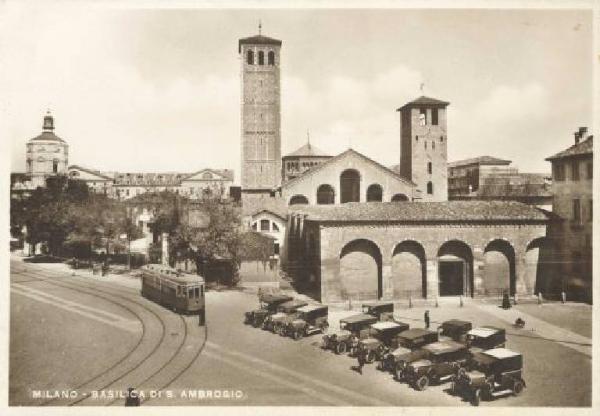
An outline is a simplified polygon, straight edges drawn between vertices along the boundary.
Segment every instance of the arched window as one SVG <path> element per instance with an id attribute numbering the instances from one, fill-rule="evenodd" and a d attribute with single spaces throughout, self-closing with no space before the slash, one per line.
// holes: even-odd
<path id="1" fill-rule="evenodd" d="M 264 65 L 264 53 L 263 51 L 259 51 L 258 54 L 258 64 L 260 65 Z"/>
<path id="2" fill-rule="evenodd" d="M 270 231 L 270 221 L 267 219 L 262 219 L 260 222 L 260 230 L 263 231 Z"/>
<path id="3" fill-rule="evenodd" d="M 268 54 L 268 64 L 271 65 L 275 65 L 275 53 L 272 51 L 271 50 Z"/>
<path id="4" fill-rule="evenodd" d="M 429 174 L 432 174 L 432 162 L 428 162 L 427 165 L 427 170 Z"/>
<path id="5" fill-rule="evenodd" d="M 340 183 L 341 195 L 340 201 L 341 203 L 352 202 L 360 202 L 360 176 L 359 172 L 353 169 L 348 169 L 343 172 L 340 176 Z"/>
<path id="6" fill-rule="evenodd" d="M 391 201 L 394 202 L 405 202 L 409 201 L 409 197 L 404 194 L 396 194 L 392 197 Z"/>
<path id="7" fill-rule="evenodd" d="M 254 63 L 254 54 L 252 50 L 248 50 L 247 55 L 247 62 L 249 65 L 253 65 Z"/>
<path id="8" fill-rule="evenodd" d="M 428 182 L 427 185 L 427 194 L 433 194 L 433 186 L 432 182 Z"/>
<path id="9" fill-rule="evenodd" d="M 331 186 L 327 184 L 323 184 L 318 187 L 317 192 L 317 204 L 334 204 L 334 190 Z"/>
<path id="10" fill-rule="evenodd" d="M 382 200 L 382 196 L 383 192 L 381 186 L 377 184 L 373 184 L 368 187 L 367 192 L 367 202 L 381 202 Z"/>

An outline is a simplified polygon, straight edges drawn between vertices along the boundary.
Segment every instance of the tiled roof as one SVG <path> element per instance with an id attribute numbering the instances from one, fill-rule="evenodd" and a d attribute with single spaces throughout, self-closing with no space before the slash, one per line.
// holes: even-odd
<path id="1" fill-rule="evenodd" d="M 57 136 L 52 132 L 44 131 L 39 135 L 29 140 L 32 141 L 56 141 L 64 143 L 66 143 L 63 139 Z"/>
<path id="2" fill-rule="evenodd" d="M 322 151 L 309 143 L 307 143 L 295 151 L 284 156 L 284 158 L 291 157 L 332 157 L 326 154 Z"/>
<path id="3" fill-rule="evenodd" d="M 406 108 L 424 106 L 445 107 L 451 103 L 444 101 L 424 96 L 418 98 L 405 104 L 396 110 L 400 111 Z"/>
<path id="4" fill-rule="evenodd" d="M 89 173 L 103 178 L 108 180 L 112 180 L 115 179 L 111 175 L 95 170 L 87 168 L 77 165 L 71 165 L 67 168 L 70 170 L 71 169 L 75 169 Z"/>
<path id="5" fill-rule="evenodd" d="M 565 158 L 582 155 L 593 154 L 593 136 L 588 136 L 585 140 L 581 141 L 577 144 L 573 145 L 567 149 L 545 159 L 545 160 L 549 161 L 557 159 Z"/>
<path id="6" fill-rule="evenodd" d="M 480 221 L 484 222 L 495 221 L 546 221 L 547 217 L 543 212 L 531 206 L 512 201 L 449 201 L 447 202 L 384 202 L 350 203 L 338 205 L 303 206 L 293 206 L 290 210 L 290 214 L 297 213 L 307 215 L 307 220 L 318 222 L 414 222 L 428 221 L 451 222 Z"/>
<path id="7" fill-rule="evenodd" d="M 475 164 L 484 165 L 508 165 L 512 162 L 509 160 L 505 160 L 490 156 L 480 156 L 477 157 L 456 161 L 448 163 L 448 167 L 453 167 L 471 165 Z"/>
<path id="8" fill-rule="evenodd" d="M 283 41 L 279 40 L 265 36 L 261 35 L 257 35 L 253 36 L 240 39 L 238 45 L 238 53 L 241 52 L 241 44 L 261 45 L 268 44 L 272 45 L 281 46 L 282 42 Z"/>
<path id="9" fill-rule="evenodd" d="M 234 177 L 234 173 L 233 170 L 229 169 L 203 169 L 187 175 L 187 177 L 182 179 L 183 180 L 189 179 L 190 178 L 200 173 L 205 172 L 211 172 L 223 177 L 226 179 L 233 181 Z"/>
<path id="10" fill-rule="evenodd" d="M 284 219 L 287 217 L 288 207 L 285 200 L 279 197 L 266 197 L 262 198 L 254 197 L 242 198 L 242 217 L 252 216 L 263 211 L 268 211 Z"/>

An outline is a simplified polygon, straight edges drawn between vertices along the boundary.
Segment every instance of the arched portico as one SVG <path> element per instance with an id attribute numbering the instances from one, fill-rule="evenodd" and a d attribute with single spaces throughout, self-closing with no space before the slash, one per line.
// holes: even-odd
<path id="1" fill-rule="evenodd" d="M 406 240 L 396 245 L 392 254 L 392 264 L 391 282 L 393 290 L 393 298 L 398 299 L 410 297 L 421 297 L 425 298 L 427 293 L 427 283 L 425 251 L 422 245 L 418 242 L 411 240 Z"/>
<path id="2" fill-rule="evenodd" d="M 339 258 L 340 276 L 341 291 L 348 297 L 361 300 L 378 299 L 382 298 L 382 257 L 380 249 L 374 242 L 364 239 L 357 239 L 346 244 L 342 249 Z"/>
<path id="3" fill-rule="evenodd" d="M 484 269 L 482 285 L 484 294 L 493 295 L 502 293 L 507 290 L 511 296 L 515 294 L 516 283 L 515 264 L 515 251 L 512 245 L 507 241 L 503 239 L 496 239 L 489 242 L 484 250 Z"/>
<path id="4" fill-rule="evenodd" d="M 472 295 L 473 281 L 473 254 L 469 245 L 459 240 L 451 240 L 446 242 L 439 248 L 437 257 L 438 263 L 438 290 L 439 296 L 447 296 Z"/>

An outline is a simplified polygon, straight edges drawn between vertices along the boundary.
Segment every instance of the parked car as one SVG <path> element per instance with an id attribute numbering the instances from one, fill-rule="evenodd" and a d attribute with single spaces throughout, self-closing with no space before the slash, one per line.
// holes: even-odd
<path id="1" fill-rule="evenodd" d="M 440 340 L 451 340 L 459 342 L 466 342 L 468 330 L 469 332 L 472 328 L 472 322 L 455 319 L 452 319 L 442 323 L 438 328 L 438 331 L 440 335 Z"/>
<path id="2" fill-rule="evenodd" d="M 286 334 L 295 339 L 299 339 L 305 336 L 311 335 L 318 332 L 325 333 L 329 327 L 328 320 L 328 306 L 318 305 L 308 305 L 298 309 L 296 318 L 287 323 L 285 330 Z"/>
<path id="3" fill-rule="evenodd" d="M 394 304 L 389 302 L 375 302 L 377 303 L 362 304 L 362 312 L 376 317 L 380 321 L 384 321 L 393 320 Z"/>
<path id="4" fill-rule="evenodd" d="M 463 368 L 458 371 L 454 379 L 451 390 L 455 394 L 460 395 L 470 400 L 473 405 L 478 406 L 481 400 L 491 400 L 497 395 L 502 395 L 508 392 L 519 396 L 527 385 L 522 377 L 523 359 L 522 354 L 503 348 L 495 348 L 483 352 L 475 353 L 472 359 L 472 365 L 469 370 Z"/>
<path id="5" fill-rule="evenodd" d="M 506 345 L 506 329 L 489 326 L 484 326 L 482 327 L 478 327 L 471 330 L 467 333 L 466 344 L 470 349 L 472 353 L 483 351 L 495 348 L 504 348 Z"/>
<path id="6" fill-rule="evenodd" d="M 444 379 L 455 376 L 461 367 L 464 367 L 471 357 L 469 350 L 465 344 L 460 343 L 453 341 L 442 341 L 423 346 L 424 353 L 424 357 L 407 365 L 404 375 L 406 381 L 418 390 L 423 390 L 427 388 L 430 383 L 437 384 Z"/>
<path id="7" fill-rule="evenodd" d="M 384 354 L 388 352 L 391 347 L 397 347 L 396 336 L 402 332 L 409 329 L 409 325 L 405 323 L 392 321 L 387 321 L 383 322 L 377 322 L 370 325 L 369 336 L 359 341 L 356 350 L 355 354 L 362 354 L 368 364 L 376 360 L 381 360 Z"/>
<path id="8" fill-rule="evenodd" d="M 438 333 L 432 330 L 417 328 L 413 328 L 402 332 L 395 337 L 395 341 L 398 344 L 396 348 L 384 355 L 378 367 L 379 369 L 393 373 L 398 381 L 403 380 L 403 375 L 406 365 L 424 357 L 425 351 L 421 347 L 438 341 L 439 337 Z"/>
<path id="9" fill-rule="evenodd" d="M 264 321 L 262 327 L 266 330 L 270 330 L 281 335 L 285 335 L 285 323 L 295 318 L 297 310 L 302 307 L 308 305 L 307 302 L 294 299 L 277 305 L 277 313 L 268 316 Z"/>
<path id="10" fill-rule="evenodd" d="M 279 294 L 263 294 L 259 296 L 260 308 L 246 313 L 244 323 L 253 325 L 255 327 L 261 326 L 266 317 L 276 312 L 278 306 L 283 303 L 294 299 L 290 296 Z"/>
<path id="11" fill-rule="evenodd" d="M 349 350 L 353 344 L 355 340 L 366 338 L 369 332 L 368 326 L 378 321 L 376 317 L 368 314 L 356 314 L 340 320 L 340 330 L 324 336 L 322 346 L 325 349 L 330 349 L 334 351 L 338 354 L 342 354 Z"/>

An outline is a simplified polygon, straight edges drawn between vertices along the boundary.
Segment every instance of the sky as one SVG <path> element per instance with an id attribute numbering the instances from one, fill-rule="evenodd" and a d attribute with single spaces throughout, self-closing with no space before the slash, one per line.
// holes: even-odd
<path id="1" fill-rule="evenodd" d="M 311 143 L 334 156 L 350 147 L 388 166 L 400 162 L 398 107 L 421 95 L 420 84 L 424 83 L 424 95 L 448 101 L 448 161 L 484 155 L 508 159 L 523 172 L 549 172 L 551 166 L 543 159 L 573 144 L 573 132 L 580 126 L 592 126 L 592 13 L 585 10 L 230 10 L 163 10 L 56 7 L 8 11 L 3 27 L 12 35 L 1 51 L 0 88 L 4 95 L 1 113 L 10 149 L 11 171 L 25 171 L 25 142 L 41 132 L 42 118 L 49 107 L 55 118 L 56 133 L 70 145 L 69 163 L 104 171 L 142 172 L 163 171 L 195 172 L 207 167 L 234 169 L 239 182 L 240 154 L 240 66 L 237 39 L 257 34 L 259 18 L 265 35 L 282 40 L 281 61 L 282 151 L 284 155 L 305 144 L 308 130 Z"/>

